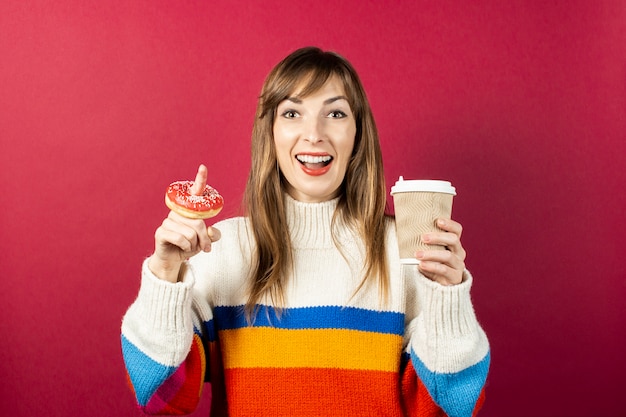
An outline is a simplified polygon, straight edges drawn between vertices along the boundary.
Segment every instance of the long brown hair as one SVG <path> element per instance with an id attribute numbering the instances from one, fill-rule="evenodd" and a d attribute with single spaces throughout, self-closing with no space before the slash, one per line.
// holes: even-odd
<path id="1" fill-rule="evenodd" d="M 337 76 L 341 81 L 356 122 L 356 134 L 353 152 L 340 192 L 333 223 L 339 219 L 356 230 L 364 242 L 366 254 L 363 280 L 357 291 L 369 280 L 377 279 L 380 296 L 386 299 L 389 285 L 388 269 L 385 247 L 386 225 L 386 193 L 382 159 L 377 128 L 365 92 L 357 73 L 348 61 L 334 52 L 327 52 L 315 47 L 307 47 L 295 51 L 285 58 L 270 72 L 265 81 L 259 99 L 253 128 L 251 152 L 252 164 L 245 191 L 244 203 L 256 243 L 256 251 L 253 256 L 249 297 L 245 307 L 246 316 L 250 321 L 257 303 L 267 294 L 276 306 L 284 306 L 284 289 L 286 273 L 292 266 L 292 254 L 284 204 L 285 180 L 277 168 L 277 159 L 273 135 L 273 128 L 277 106 L 294 93 L 305 82 L 305 88 L 297 93 L 302 97 L 319 90 L 332 76 Z"/>

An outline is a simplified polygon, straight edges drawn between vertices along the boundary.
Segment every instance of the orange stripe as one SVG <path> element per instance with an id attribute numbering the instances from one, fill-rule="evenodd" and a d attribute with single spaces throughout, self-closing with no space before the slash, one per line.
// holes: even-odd
<path id="1" fill-rule="evenodd" d="M 398 374 L 393 372 L 344 370 L 336 369 L 268 369 L 233 369 L 225 371 L 229 407 L 230 415 L 266 415 L 299 417 L 316 415 L 317 416 L 352 417 L 360 415 L 381 415 L 399 417 L 403 415 L 400 407 Z"/>
<path id="2" fill-rule="evenodd" d="M 224 368 L 248 368 L 257 367 L 280 368 L 297 368 L 306 367 L 374 370 L 392 372 L 398 370 L 402 347 L 402 337 L 398 335 L 342 329 L 283 329 L 260 327 L 249 327 L 233 330 L 221 331 L 219 337 L 222 344 Z"/>

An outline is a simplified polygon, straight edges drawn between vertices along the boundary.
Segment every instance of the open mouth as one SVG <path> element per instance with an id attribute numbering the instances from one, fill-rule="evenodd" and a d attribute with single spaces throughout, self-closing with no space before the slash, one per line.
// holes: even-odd
<path id="1" fill-rule="evenodd" d="M 333 158 L 332 156 L 324 153 L 325 154 L 297 154 L 295 158 L 301 165 L 303 172 L 308 175 L 315 176 L 320 176 L 328 172 L 330 169 Z"/>
<path id="2" fill-rule="evenodd" d="M 303 166 L 310 170 L 317 170 L 322 169 L 328 166 L 333 160 L 332 156 L 328 155 L 319 155 L 301 154 L 297 154 L 296 158 Z"/>

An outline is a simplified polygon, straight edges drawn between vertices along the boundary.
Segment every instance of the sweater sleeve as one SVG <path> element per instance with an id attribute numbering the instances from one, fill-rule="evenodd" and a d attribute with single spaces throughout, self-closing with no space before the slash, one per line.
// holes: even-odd
<path id="1" fill-rule="evenodd" d="M 466 269 L 463 282 L 454 286 L 443 286 L 428 279 L 419 273 L 416 267 L 407 265 L 402 268 L 411 292 L 408 296 L 408 301 L 415 303 L 415 315 L 408 320 L 406 336 L 408 339 L 407 352 L 410 356 L 410 362 L 418 380 L 416 385 L 426 390 L 434 403 L 448 416 L 470 417 L 476 413 L 483 400 L 483 391 L 490 363 L 490 352 L 487 337 L 477 321 L 470 297 L 470 290 L 473 278 Z"/>
<path id="2" fill-rule="evenodd" d="M 121 340 L 123 356 L 129 383 L 135 394 L 138 405 L 146 414 L 187 414 L 193 411 L 198 404 L 205 377 L 206 368 L 205 347 L 203 341 L 202 324 L 210 319 L 201 315 L 210 315 L 208 308 L 202 308 L 193 297 L 193 277 L 191 273 L 186 274 L 183 282 L 173 284 L 159 279 L 147 268 L 147 261 L 143 263 L 141 285 L 137 298 L 127 311 L 123 319 Z"/>

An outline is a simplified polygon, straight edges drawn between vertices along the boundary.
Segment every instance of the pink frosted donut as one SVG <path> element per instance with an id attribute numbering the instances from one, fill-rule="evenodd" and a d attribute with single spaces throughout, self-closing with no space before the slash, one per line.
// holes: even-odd
<path id="1" fill-rule="evenodd" d="M 223 207 L 224 201 L 222 196 L 215 189 L 207 184 L 201 195 L 193 195 L 190 191 L 193 185 L 193 181 L 178 181 L 170 184 L 166 190 L 165 201 L 167 207 L 181 215 L 188 218 L 201 219 L 206 219 L 217 215 Z"/>

